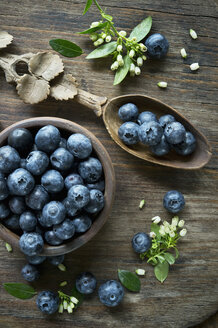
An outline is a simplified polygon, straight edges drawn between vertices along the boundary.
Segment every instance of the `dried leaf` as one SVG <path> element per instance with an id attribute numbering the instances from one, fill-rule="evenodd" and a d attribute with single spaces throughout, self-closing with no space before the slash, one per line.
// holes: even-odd
<path id="1" fill-rule="evenodd" d="M 8 33 L 9 32 L 4 31 L 0 31 L 0 49 L 7 47 L 12 41 L 13 40 L 13 36 Z"/>
<path id="2" fill-rule="evenodd" d="M 77 90 L 78 83 L 77 83 L 75 78 L 70 74 L 66 74 L 62 75 L 56 79 L 55 79 L 54 83 L 52 83 L 50 91 L 50 95 L 56 99 L 57 100 L 64 100 L 73 99 L 76 94 L 77 96 L 78 91 Z"/>
<path id="3" fill-rule="evenodd" d="M 50 90 L 50 87 L 48 82 L 44 80 L 40 80 L 33 76 L 26 74 L 21 77 L 21 78 L 18 82 L 16 89 L 17 89 L 18 94 L 25 103 L 34 104 L 38 103 L 47 98 L 49 94 Z"/>
<path id="4" fill-rule="evenodd" d="M 64 66 L 62 61 L 60 57 L 58 55 L 47 52 L 40 52 L 42 53 L 38 53 L 31 58 L 29 64 L 29 69 L 31 73 L 38 77 L 41 77 L 48 81 L 52 80 L 52 79 L 60 74 L 64 70 Z"/>

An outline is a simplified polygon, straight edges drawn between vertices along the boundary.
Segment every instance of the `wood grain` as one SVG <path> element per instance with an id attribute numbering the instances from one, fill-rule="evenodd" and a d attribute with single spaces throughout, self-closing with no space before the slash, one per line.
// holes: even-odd
<path id="1" fill-rule="evenodd" d="M 199 324 L 217 311 L 218 301 L 218 290 L 217 187 L 218 148 L 217 139 L 217 79 L 218 75 L 217 40 L 217 5 L 213 0 L 171 1 L 150 0 L 146 1 L 114 0 L 103 2 L 118 27 L 129 31 L 148 14 L 153 17 L 152 32 L 160 32 L 167 36 L 170 43 L 169 55 L 163 61 L 149 62 L 144 66 L 141 76 L 136 79 L 128 78 L 121 86 L 113 87 L 113 74 L 109 69 L 111 62 L 107 59 L 87 62 L 84 57 L 94 48 L 87 37 L 75 33 L 88 27 L 91 22 L 100 19 L 93 7 L 85 16 L 81 16 L 85 1 L 72 0 L 38 0 L 37 2 L 29 0 L 1 0 L 0 5 L 0 26 L 14 36 L 14 43 L 7 48 L 13 53 L 35 52 L 49 49 L 48 41 L 52 38 L 65 38 L 74 41 L 84 49 L 85 54 L 75 59 L 64 59 L 66 70 L 77 78 L 82 89 L 98 95 L 110 98 L 130 93 L 146 94 L 159 99 L 178 110 L 205 134 L 212 146 L 213 152 L 212 158 L 205 168 L 191 172 L 169 169 L 143 162 L 120 149 L 110 138 L 102 122 L 88 109 L 73 102 L 57 102 L 51 99 L 34 106 L 24 104 L 18 97 L 13 86 L 6 84 L 2 70 L 0 73 L 0 120 L 2 129 L 19 120 L 31 117 L 44 116 L 55 116 L 71 120 L 84 126 L 96 135 L 107 149 L 112 159 L 116 173 L 117 189 L 112 213 L 105 226 L 95 238 L 82 248 L 66 256 L 67 272 L 63 273 L 46 263 L 42 265 L 41 278 L 34 286 L 39 290 L 48 289 L 56 290 L 61 281 L 68 280 L 70 285 L 65 289 L 69 292 L 76 274 L 84 270 L 92 271 L 97 277 L 99 284 L 105 280 L 117 277 L 116 270 L 120 268 L 134 271 L 138 267 L 146 268 L 147 273 L 146 278 L 142 278 L 142 291 L 138 294 L 127 292 L 123 304 L 117 309 L 106 309 L 97 301 L 97 293 L 85 300 L 82 306 L 72 315 L 65 314 L 52 317 L 44 317 L 36 308 L 34 300 L 18 301 L 6 293 L 1 286 L 0 299 L 0 328 L 23 328 L 28 325 L 33 328 L 80 327 L 91 327 L 186 328 Z M 130 241 L 134 232 L 149 230 L 151 216 L 159 215 L 165 218 L 171 218 L 162 207 L 163 194 L 170 189 L 177 189 L 184 193 L 187 205 L 180 217 L 187 221 L 188 235 L 180 244 L 181 257 L 171 269 L 166 282 L 162 285 L 155 280 L 151 267 L 141 262 L 131 249 Z M 20 271 L 25 262 L 23 255 L 17 252 L 8 254 L 2 241 L 0 247 L 0 282 L 13 281 L 22 282 Z M 218 314 L 208 322 L 202 324 L 197 328 L 214 328 L 218 326 Z M 189 65 L 197 60 L 201 67 L 197 73 L 190 72 Z M 155 85 L 161 80 L 168 81 L 168 89 L 161 90 Z M 193 41 L 189 36 L 189 28 L 195 29 L 200 37 Z M 181 47 L 186 47 L 189 57 L 184 61 L 180 55 Z M 142 198 L 146 198 L 146 207 L 140 212 L 138 206 Z"/>

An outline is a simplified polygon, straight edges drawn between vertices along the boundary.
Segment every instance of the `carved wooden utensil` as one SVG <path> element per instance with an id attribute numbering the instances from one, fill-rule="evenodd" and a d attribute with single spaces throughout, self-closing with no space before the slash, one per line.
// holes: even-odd
<path id="1" fill-rule="evenodd" d="M 137 157 L 150 162 L 161 165 L 173 168 L 190 170 L 199 169 L 206 165 L 212 156 L 210 144 L 204 135 L 197 129 L 183 116 L 177 111 L 168 105 L 154 98 L 148 96 L 136 94 L 131 94 L 117 97 L 108 101 L 106 97 L 98 97 L 78 89 L 78 93 L 74 99 L 78 102 L 93 110 L 98 117 L 103 113 L 103 120 L 108 132 L 114 141 L 123 149 L 129 153 Z M 146 111 L 150 111 L 154 113 L 159 117 L 166 114 L 172 114 L 178 121 L 184 125 L 187 130 L 193 133 L 196 138 L 197 142 L 196 150 L 191 154 L 187 156 L 181 156 L 172 151 L 167 155 L 162 157 L 158 157 L 151 153 L 148 147 L 140 143 L 130 146 L 125 145 L 118 137 L 118 129 L 123 122 L 119 119 L 118 112 L 119 107 L 128 102 L 134 103 L 139 108 L 139 112 Z"/>

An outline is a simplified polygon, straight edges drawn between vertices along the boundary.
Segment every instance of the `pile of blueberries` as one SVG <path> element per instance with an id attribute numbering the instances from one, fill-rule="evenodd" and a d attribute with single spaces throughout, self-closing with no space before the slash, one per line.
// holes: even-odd
<path id="1" fill-rule="evenodd" d="M 119 138 L 127 145 L 134 145 L 140 142 L 150 147 L 152 153 L 158 156 L 163 156 L 168 154 L 173 149 L 177 154 L 186 156 L 194 152 L 196 145 L 196 140 L 194 136 L 191 132 L 186 131 L 185 127 L 170 114 L 164 115 L 158 119 L 155 114 L 149 111 L 146 111 L 139 113 L 137 106 L 132 103 L 126 103 L 119 108 L 118 113 L 120 119 L 125 122 L 120 127 L 118 131 Z"/>
<path id="2" fill-rule="evenodd" d="M 44 242 L 50 245 L 59 245 L 80 234 L 84 233 L 90 228 L 97 213 L 104 208 L 104 178 L 102 164 L 95 156 L 90 139 L 81 133 L 74 133 L 66 139 L 62 138 L 59 129 L 52 125 L 48 125 L 41 128 L 34 134 L 27 129 L 23 128 L 14 129 L 8 137 L 7 144 L 0 148 L 0 219 L 6 227 L 21 235 L 19 243 L 21 251 L 30 258 L 30 264 L 38 264 L 39 258 L 44 258 L 38 256 L 43 250 Z"/>

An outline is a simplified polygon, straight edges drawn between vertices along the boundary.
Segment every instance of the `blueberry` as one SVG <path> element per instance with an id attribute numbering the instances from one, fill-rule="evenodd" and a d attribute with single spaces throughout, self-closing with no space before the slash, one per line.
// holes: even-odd
<path id="1" fill-rule="evenodd" d="M 35 137 L 35 143 L 38 149 L 43 151 L 47 153 L 50 153 L 54 151 L 58 146 L 61 140 L 61 138 L 59 130 L 55 127 L 51 125 L 47 125 L 47 126 L 42 127 L 37 133 Z"/>
<path id="2" fill-rule="evenodd" d="M 82 215 L 77 217 L 73 220 L 73 223 L 75 228 L 75 232 L 78 233 L 83 233 L 87 231 L 91 226 L 92 224 L 92 220 L 86 215 Z"/>
<path id="3" fill-rule="evenodd" d="M 124 295 L 124 290 L 122 286 L 119 281 L 113 280 L 109 280 L 102 284 L 99 288 L 98 293 L 100 301 L 105 305 L 109 307 L 114 307 L 118 305 L 122 300 Z"/>
<path id="4" fill-rule="evenodd" d="M 155 114 L 149 111 L 143 111 L 145 112 L 141 112 L 138 117 L 137 122 L 140 125 L 144 124 L 142 123 L 147 123 L 153 121 L 158 122 L 157 118 Z"/>
<path id="5" fill-rule="evenodd" d="M 42 214 L 42 220 L 45 226 L 47 227 L 51 227 L 52 225 L 61 223 L 65 218 L 66 212 L 66 210 L 64 206 L 61 202 L 57 201 L 51 201 L 43 207 Z"/>
<path id="6" fill-rule="evenodd" d="M 95 189 L 99 190 L 103 192 L 105 189 L 105 182 L 104 180 L 100 180 L 94 183 L 90 183 L 86 184 L 86 186 L 89 190 L 94 189 Z"/>
<path id="7" fill-rule="evenodd" d="M 36 227 L 37 223 L 37 221 L 36 217 L 32 212 L 26 211 L 21 214 L 19 221 L 20 227 L 23 231 L 27 232 L 34 231 Z"/>
<path id="8" fill-rule="evenodd" d="M 19 215 L 23 213 L 25 211 L 26 207 L 26 205 L 23 197 L 17 196 L 12 197 L 9 201 L 9 206 L 11 211 L 15 214 L 19 214 Z"/>
<path id="9" fill-rule="evenodd" d="M 69 151 L 64 148 L 57 148 L 50 157 L 50 160 L 53 167 L 58 170 L 67 170 L 71 168 L 73 164 L 74 158 L 74 157 Z"/>
<path id="10" fill-rule="evenodd" d="M 24 153 L 28 151 L 32 148 L 33 144 L 33 139 L 32 135 L 29 130 L 28 130 L 24 128 L 16 128 L 18 129 L 14 129 L 9 135 L 8 140 L 8 144 L 12 147 L 16 149 L 17 149 L 18 152 Z"/>
<path id="11" fill-rule="evenodd" d="M 88 188 L 83 185 L 75 185 L 71 187 L 68 192 L 68 198 L 72 205 L 77 208 L 79 209 L 85 207 L 83 206 L 87 205 L 90 199 L 90 192 Z"/>
<path id="12" fill-rule="evenodd" d="M 32 256 L 40 254 L 42 252 L 44 245 L 43 239 L 41 235 L 37 233 L 33 232 L 29 232 L 31 233 L 25 233 L 20 237 L 19 244 L 21 250 L 25 255 Z"/>
<path id="13" fill-rule="evenodd" d="M 185 200 L 183 195 L 181 192 L 174 190 L 170 191 L 168 191 L 164 196 L 163 200 L 163 204 L 164 208 L 170 212 L 175 214 L 182 210 L 184 208 L 185 204 Z"/>
<path id="14" fill-rule="evenodd" d="M 20 167 L 24 169 L 26 169 L 26 159 L 22 158 L 21 157 L 20 163 Z"/>
<path id="15" fill-rule="evenodd" d="M 170 123 L 165 127 L 164 132 L 167 142 L 171 144 L 176 144 L 180 143 L 185 140 L 185 137 L 186 131 L 184 127 L 181 123 L 177 122 L 174 122 Z"/>
<path id="16" fill-rule="evenodd" d="M 65 187 L 69 190 L 72 186 L 77 185 L 82 185 L 84 184 L 83 181 L 82 177 L 78 174 L 77 173 L 73 173 L 69 175 L 65 178 L 64 184 L 65 182 Z"/>
<path id="17" fill-rule="evenodd" d="M 102 174 L 102 167 L 101 163 L 98 159 L 91 157 L 87 159 L 87 160 L 80 163 L 78 169 L 79 173 L 84 180 L 88 183 L 90 183 L 97 182 L 100 178 Z"/>
<path id="18" fill-rule="evenodd" d="M 137 119 L 138 115 L 138 109 L 136 105 L 132 103 L 128 103 L 121 106 L 118 111 L 118 114 L 121 120 L 125 121 L 123 122 L 131 121 L 135 121 Z"/>
<path id="19" fill-rule="evenodd" d="M 133 145 L 137 143 L 138 143 L 139 139 L 138 136 L 139 128 L 138 124 L 137 124 L 133 122 L 125 122 L 119 127 L 118 131 L 118 135 L 121 140 L 127 145 Z"/>
<path id="20" fill-rule="evenodd" d="M 6 204 L 5 202 L 0 202 L 0 219 L 4 219 L 7 218 L 10 214 L 10 210 Z"/>
<path id="21" fill-rule="evenodd" d="M 8 197 L 9 193 L 9 191 L 7 185 L 7 181 L 5 177 L 4 176 L 0 176 L 0 201 L 6 199 Z"/>
<path id="22" fill-rule="evenodd" d="M 28 156 L 26 159 L 26 169 L 34 175 L 40 175 L 44 173 L 47 168 L 49 164 L 49 159 L 46 153 L 45 153 L 41 151 L 32 151 Z"/>
<path id="23" fill-rule="evenodd" d="M 30 192 L 34 187 L 35 181 L 31 173 L 26 170 L 22 168 L 18 168 L 20 169 L 17 169 L 12 173 L 8 176 L 8 178 L 7 182 L 9 190 L 12 195 L 24 196 L 30 193 Z"/>
<path id="24" fill-rule="evenodd" d="M 84 159 L 88 157 L 89 157 L 92 152 L 92 144 L 90 139 L 84 135 L 79 133 L 75 133 L 70 136 L 67 141 L 67 147 L 70 152 L 76 157 L 80 159 Z"/>
<path id="25" fill-rule="evenodd" d="M 56 236 L 59 238 L 63 240 L 66 240 L 72 238 L 75 233 L 75 227 L 73 221 L 69 219 L 65 219 L 63 222 L 57 225 L 54 225 L 53 230 Z"/>
<path id="26" fill-rule="evenodd" d="M 63 263 L 65 256 L 63 255 L 60 255 L 56 256 L 50 256 L 47 258 L 50 263 L 55 266 L 57 266 L 62 263 Z"/>
<path id="27" fill-rule="evenodd" d="M 56 312 L 57 312 L 59 305 L 59 300 L 58 296 L 54 293 L 50 291 L 43 291 L 39 293 L 37 297 L 36 303 L 40 311 L 46 314 L 52 314 Z"/>
<path id="28" fill-rule="evenodd" d="M 186 156 L 190 154 L 195 151 L 196 145 L 196 140 L 193 134 L 189 132 L 186 132 L 184 141 L 183 141 L 180 143 L 173 146 L 173 148 L 177 153 L 181 155 Z"/>
<path id="29" fill-rule="evenodd" d="M 165 128 L 168 124 L 169 124 L 173 122 L 175 122 L 175 120 L 174 116 L 173 116 L 169 114 L 165 115 L 164 115 L 159 118 L 159 123 L 164 130 Z"/>
<path id="30" fill-rule="evenodd" d="M 159 33 L 155 33 L 148 37 L 145 42 L 145 46 L 147 47 L 147 54 L 150 58 L 159 59 L 163 58 L 167 53 L 169 48 L 169 43 L 165 36 Z"/>
<path id="31" fill-rule="evenodd" d="M 51 245 L 56 246 L 62 244 L 63 240 L 58 238 L 55 234 L 54 231 L 46 231 L 44 235 L 44 237 L 47 243 Z"/>
<path id="32" fill-rule="evenodd" d="M 65 138 L 61 138 L 61 139 L 59 143 L 58 148 L 65 148 L 66 150 L 67 146 L 67 140 Z"/>
<path id="33" fill-rule="evenodd" d="M 29 195 L 27 195 L 25 199 L 26 201 L 27 206 L 34 210 L 41 210 L 45 204 L 49 202 L 49 195 L 45 188 L 44 187 L 40 185 L 36 185 Z"/>
<path id="34" fill-rule="evenodd" d="M 96 288 L 97 282 L 96 278 L 95 277 L 92 273 L 88 272 L 84 272 L 80 274 L 76 277 L 76 289 L 82 294 L 89 294 L 93 293 Z"/>
<path id="35" fill-rule="evenodd" d="M 162 135 L 161 141 L 156 145 L 150 147 L 151 152 L 158 156 L 163 156 L 169 153 L 170 149 L 170 145 L 168 144 L 166 140 L 165 135 Z"/>
<path id="36" fill-rule="evenodd" d="M 97 213 L 103 209 L 104 205 L 104 197 L 103 193 L 99 190 L 95 189 L 91 189 L 93 190 L 90 190 L 90 200 L 89 202 L 84 208 L 86 212 L 93 214 Z"/>
<path id="37" fill-rule="evenodd" d="M 22 268 L 21 273 L 24 279 L 30 282 L 32 282 L 38 279 L 39 277 L 39 273 L 38 269 L 34 266 L 30 264 L 27 264 Z"/>
<path id="38" fill-rule="evenodd" d="M 141 232 L 140 232 L 136 234 L 135 234 L 132 239 L 132 246 L 135 252 L 139 253 L 143 253 L 150 249 L 151 245 L 151 239 L 149 235 L 145 233 Z"/>
<path id="39" fill-rule="evenodd" d="M 38 265 L 42 263 L 46 260 L 46 256 L 40 256 L 34 255 L 36 256 L 26 256 L 28 262 L 33 265 Z"/>
<path id="40" fill-rule="evenodd" d="M 10 146 L 7 145 L 0 148 L 0 172 L 7 174 L 10 173 L 19 167 L 20 163 L 20 157 L 18 153 L 15 149 Z"/>
<path id="41" fill-rule="evenodd" d="M 163 134 L 163 130 L 161 126 L 157 122 L 153 121 L 151 121 L 147 123 L 143 123 L 139 128 L 139 140 L 144 144 L 146 144 L 150 146 L 153 146 L 159 143 L 161 140 Z"/>
<path id="42" fill-rule="evenodd" d="M 16 231 L 20 230 L 19 217 L 20 219 L 19 215 L 13 214 L 13 215 L 4 220 L 4 224 L 7 228 L 11 230 Z"/>
<path id="43" fill-rule="evenodd" d="M 62 202 L 62 203 L 64 206 L 66 210 L 68 216 L 72 216 L 72 217 L 76 215 L 77 213 L 78 215 L 78 208 L 76 208 L 74 202 L 71 200 L 67 198 L 65 198 Z"/>
<path id="44" fill-rule="evenodd" d="M 56 193 L 61 191 L 64 187 L 64 180 L 62 176 L 58 171 L 54 170 L 48 170 L 41 178 L 41 183 L 46 190 L 51 193 Z"/>

